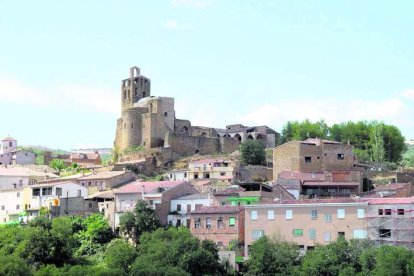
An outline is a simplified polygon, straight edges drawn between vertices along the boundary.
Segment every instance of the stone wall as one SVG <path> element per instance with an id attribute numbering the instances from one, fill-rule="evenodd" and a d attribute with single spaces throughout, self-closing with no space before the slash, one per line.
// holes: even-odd
<path id="1" fill-rule="evenodd" d="M 240 141 L 239 141 L 236 139 L 229 137 L 222 137 L 224 138 L 220 138 L 221 148 L 222 153 L 224 154 L 228 154 L 232 153 L 237 150 L 239 150 L 240 145 Z"/>
<path id="2" fill-rule="evenodd" d="M 268 168 L 265 166 L 257 166 L 249 165 L 247 166 L 241 166 L 240 169 L 239 179 L 242 181 L 246 181 L 248 182 L 255 181 L 259 181 L 259 179 L 262 181 L 268 181 L 272 180 L 273 173 L 273 169 L 272 168 Z"/>
<path id="3" fill-rule="evenodd" d="M 300 142 L 296 141 L 291 141 L 273 149 L 273 179 L 277 179 L 279 173 L 284 170 L 289 171 L 299 171 L 299 150 Z"/>

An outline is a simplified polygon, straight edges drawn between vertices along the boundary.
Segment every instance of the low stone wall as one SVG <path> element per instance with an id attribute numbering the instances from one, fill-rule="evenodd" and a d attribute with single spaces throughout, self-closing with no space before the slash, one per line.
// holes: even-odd
<path id="1" fill-rule="evenodd" d="M 264 181 L 268 181 L 272 180 L 273 174 L 273 170 L 272 168 L 268 168 L 265 166 L 257 166 L 250 165 L 246 166 L 241 166 L 240 169 L 239 180 L 244 181 L 260 181 L 258 180 Z"/>

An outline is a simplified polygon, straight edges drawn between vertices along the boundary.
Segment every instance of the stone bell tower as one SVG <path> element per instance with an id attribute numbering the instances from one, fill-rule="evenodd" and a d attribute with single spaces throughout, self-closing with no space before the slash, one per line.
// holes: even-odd
<path id="1" fill-rule="evenodd" d="M 145 77 L 140 74 L 140 68 L 136 66 L 130 68 L 130 74 L 129 78 L 122 80 L 121 95 L 121 110 L 123 111 L 133 106 L 137 102 L 141 99 L 150 96 L 151 86 L 150 79 Z"/>

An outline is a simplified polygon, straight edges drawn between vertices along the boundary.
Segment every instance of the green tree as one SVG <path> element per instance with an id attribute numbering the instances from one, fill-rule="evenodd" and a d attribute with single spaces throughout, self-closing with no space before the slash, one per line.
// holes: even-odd
<path id="1" fill-rule="evenodd" d="M 396 276 L 410 275 L 410 266 L 413 257 L 413 253 L 409 250 L 403 247 L 395 246 L 391 246 L 385 245 L 378 248 L 375 258 L 376 260 L 375 270 L 374 268 L 372 275 L 381 276 L 389 275 Z"/>
<path id="2" fill-rule="evenodd" d="M 288 121 L 285 125 L 282 130 L 282 143 L 285 143 L 294 140 L 302 141 L 308 138 L 327 138 L 330 130 L 328 126 L 324 120 L 321 120 L 314 123 L 307 119 L 301 122 L 295 121 Z"/>
<path id="3" fill-rule="evenodd" d="M 155 210 L 148 205 L 145 201 L 139 200 L 134 208 L 133 212 L 128 212 L 121 216 L 119 225 L 121 233 L 128 236 L 130 238 L 137 244 L 141 235 L 146 232 L 151 232 L 155 230 L 161 226 L 161 225 L 157 217 L 156 218 Z"/>
<path id="4" fill-rule="evenodd" d="M 32 275 L 30 268 L 25 261 L 15 255 L 5 256 L 7 255 L 0 255 L 0 275 L 3 276 L 28 276 Z"/>
<path id="5" fill-rule="evenodd" d="M 370 140 L 372 161 L 376 162 L 377 163 L 381 163 L 383 162 L 385 157 L 385 153 L 383 135 L 383 124 L 373 123 L 372 127 Z"/>
<path id="6" fill-rule="evenodd" d="M 127 242 L 121 239 L 113 239 L 108 245 L 105 254 L 105 262 L 108 267 L 115 268 L 119 269 L 127 273 L 135 259 L 137 254 L 134 248 Z"/>
<path id="7" fill-rule="evenodd" d="M 58 171 L 60 171 L 66 168 L 64 161 L 65 160 L 59 159 L 53 159 L 50 163 L 50 165 L 48 165 Z"/>
<path id="8" fill-rule="evenodd" d="M 265 148 L 262 142 L 257 140 L 246 140 L 245 142 L 241 144 L 240 148 L 241 156 L 243 163 L 253 165 L 263 165 L 266 159 L 266 155 Z"/>
<path id="9" fill-rule="evenodd" d="M 299 249 L 296 244 L 284 241 L 277 237 L 270 238 L 266 236 L 256 241 L 251 245 L 250 252 L 250 256 L 246 264 L 248 271 L 246 275 L 290 275 L 294 272 L 295 267 L 299 265 L 300 255 Z"/>
<path id="10" fill-rule="evenodd" d="M 83 223 L 84 227 L 76 236 L 80 244 L 80 246 L 77 251 L 77 256 L 91 255 L 103 250 L 103 246 L 112 240 L 113 236 L 113 232 L 109 225 L 108 221 L 100 214 L 93 214 L 85 219 Z"/>

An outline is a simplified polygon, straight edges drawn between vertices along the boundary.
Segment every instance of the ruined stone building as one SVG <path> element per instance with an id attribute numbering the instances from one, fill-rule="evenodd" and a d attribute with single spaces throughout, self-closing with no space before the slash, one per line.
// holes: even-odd
<path id="1" fill-rule="evenodd" d="M 173 152 L 182 156 L 186 156 L 195 154 L 230 153 L 238 149 L 240 143 L 248 139 L 261 140 L 268 147 L 274 147 L 279 134 L 266 126 L 250 127 L 246 127 L 240 124 L 228 126 L 224 129 L 196 126 L 192 126 L 190 120 L 177 119 L 175 115 L 174 102 L 174 98 L 166 97 L 151 96 L 151 81 L 140 73 L 139 67 L 131 67 L 129 78 L 122 80 L 121 95 L 121 108 L 122 114 L 117 123 L 116 136 L 114 145 L 118 152 L 122 153 L 129 149 L 133 149 L 139 147 L 146 149 L 157 148 L 168 148 Z"/>

